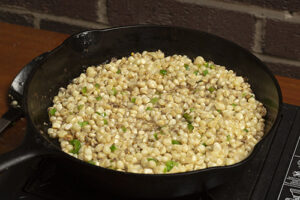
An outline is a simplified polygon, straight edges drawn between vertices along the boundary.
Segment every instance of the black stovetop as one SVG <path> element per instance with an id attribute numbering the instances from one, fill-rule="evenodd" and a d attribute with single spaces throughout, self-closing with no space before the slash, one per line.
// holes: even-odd
<path id="1" fill-rule="evenodd" d="M 300 136 L 300 107 L 284 104 L 283 107 L 279 124 L 271 134 L 267 141 L 261 146 L 258 153 L 242 173 L 236 175 L 227 183 L 204 193 L 180 198 L 176 200 L 183 200 L 187 199 L 192 200 L 251 200 L 300 200 L 300 143 L 298 147 Z M 62 170 L 54 158 L 41 158 L 28 161 L 21 165 L 14 167 L 0 175 L 0 199 L 11 200 L 51 200 L 84 199 L 97 199 L 101 200 L 112 199 L 124 199 L 120 197 L 118 198 L 104 192 L 99 196 L 100 187 L 97 196 L 93 195 L 97 192 L 89 190 L 88 185 L 84 185 L 79 182 L 71 175 Z"/>

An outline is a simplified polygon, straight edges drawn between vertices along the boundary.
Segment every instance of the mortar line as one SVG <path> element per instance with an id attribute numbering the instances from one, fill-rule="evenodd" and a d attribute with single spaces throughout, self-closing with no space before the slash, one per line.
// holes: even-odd
<path id="1" fill-rule="evenodd" d="M 257 18 L 256 21 L 255 25 L 254 38 L 254 43 L 252 48 L 252 52 L 253 51 L 257 53 L 262 53 L 262 47 L 264 27 L 263 24 L 263 20 L 259 18 Z"/>
<path id="2" fill-rule="evenodd" d="M 89 28 L 108 28 L 109 26 L 110 25 L 98 22 L 92 22 L 79 19 L 73 19 L 68 17 L 62 16 L 54 16 L 52 15 L 29 11 L 22 8 L 15 7 L 11 7 L 7 6 L 9 7 L 1 7 L 0 10 L 1 11 L 19 14 L 28 14 L 32 15 L 40 21 L 42 19 L 47 19 L 52 21 L 70 24 L 70 25 L 74 25 L 81 26 Z M 38 22 L 37 20 L 36 24 Z"/>
<path id="3" fill-rule="evenodd" d="M 97 21 L 103 23 L 108 24 L 107 9 L 107 0 L 98 0 L 97 2 L 97 6 L 96 13 L 98 18 Z"/>
<path id="4" fill-rule="evenodd" d="M 294 65 L 292 66 L 300 67 L 300 61 L 287 59 L 285 58 L 283 58 L 272 56 L 267 55 L 258 53 L 252 53 L 260 59 L 265 62 L 268 62 L 276 64 L 276 63 L 283 64 Z"/>
<path id="5" fill-rule="evenodd" d="M 288 22 L 296 23 L 300 23 L 300 15 L 296 13 L 292 14 L 287 11 L 288 10 L 282 11 L 280 11 L 267 8 L 263 8 L 255 5 L 249 5 L 238 3 L 221 2 L 216 0 L 208 0 L 210 1 L 204 0 L 176 0 L 177 2 L 194 4 L 213 8 L 217 8 L 225 10 L 234 11 L 242 13 L 246 13 L 255 16 L 259 18 L 266 18 L 285 21 Z"/>

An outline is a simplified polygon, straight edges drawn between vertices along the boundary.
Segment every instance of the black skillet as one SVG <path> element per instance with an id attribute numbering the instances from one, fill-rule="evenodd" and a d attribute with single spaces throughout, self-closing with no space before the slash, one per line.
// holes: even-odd
<path id="1" fill-rule="evenodd" d="M 64 161 L 63 165 L 70 171 L 81 175 L 81 181 L 85 181 L 90 188 L 104 188 L 116 195 L 139 198 L 169 198 L 191 194 L 214 187 L 227 181 L 245 166 L 255 155 L 259 148 L 268 137 L 268 133 L 272 130 L 278 119 L 282 102 L 281 92 L 278 83 L 272 74 L 262 62 L 246 50 L 231 42 L 210 34 L 189 29 L 163 26 L 149 26 L 134 26 L 88 31 L 71 36 L 61 45 L 48 54 L 29 75 L 24 92 L 23 103 L 28 124 L 26 137 L 22 145 L 16 150 L 0 156 L 0 171 L 33 157 L 49 155 Z M 193 58 L 199 55 L 203 56 L 206 60 L 211 60 L 218 64 L 226 66 L 247 79 L 251 85 L 257 99 L 263 102 L 268 112 L 266 117 L 265 136 L 255 147 L 252 153 L 243 161 L 231 166 L 215 167 L 183 173 L 153 175 L 139 174 L 120 172 L 95 166 L 74 158 L 61 151 L 58 141 L 49 137 L 46 132 L 49 126 L 44 123 L 49 122 L 47 108 L 51 106 L 53 97 L 57 94 L 59 88 L 64 87 L 74 78 L 84 71 L 87 66 L 99 64 L 108 61 L 113 57 L 118 58 L 130 55 L 131 52 L 153 51 L 161 49 L 166 55 L 183 54 Z"/>

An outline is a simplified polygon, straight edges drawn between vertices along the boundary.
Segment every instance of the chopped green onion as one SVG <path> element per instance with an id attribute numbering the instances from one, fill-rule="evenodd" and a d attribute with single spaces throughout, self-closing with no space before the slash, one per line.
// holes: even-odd
<path id="1" fill-rule="evenodd" d="M 136 102 L 136 98 L 131 98 L 131 102 L 134 103 Z"/>
<path id="2" fill-rule="evenodd" d="M 153 158 L 147 158 L 148 161 L 155 161 L 153 162 L 158 163 L 159 161 L 157 159 Z"/>
<path id="3" fill-rule="evenodd" d="M 89 160 L 91 161 L 88 161 L 89 164 L 96 165 L 95 161 Z"/>
<path id="4" fill-rule="evenodd" d="M 244 98 L 247 94 L 248 93 L 242 93 L 242 95 Z"/>
<path id="5" fill-rule="evenodd" d="M 210 87 L 209 89 L 208 87 L 209 92 L 213 93 L 211 92 L 215 91 L 215 88 L 214 87 Z"/>
<path id="6" fill-rule="evenodd" d="M 99 96 L 95 98 L 97 99 L 95 100 L 99 101 L 103 98 L 100 96 Z"/>
<path id="7" fill-rule="evenodd" d="M 234 103 L 232 104 L 231 105 L 235 107 L 236 106 L 238 105 Z"/>
<path id="8" fill-rule="evenodd" d="M 154 133 L 154 137 L 157 141 L 158 139 L 158 134 L 156 133 Z"/>
<path id="9" fill-rule="evenodd" d="M 181 145 L 181 142 L 177 140 L 172 140 L 172 144 L 176 144 Z"/>
<path id="10" fill-rule="evenodd" d="M 105 111 L 104 113 L 94 112 L 97 114 L 103 117 L 107 116 L 106 115 Z"/>
<path id="11" fill-rule="evenodd" d="M 152 107 L 147 107 L 146 110 L 148 111 L 152 110 Z"/>
<path id="12" fill-rule="evenodd" d="M 88 121 L 84 121 L 82 122 L 78 122 L 78 124 L 82 127 L 83 127 L 89 124 Z"/>
<path id="13" fill-rule="evenodd" d="M 117 95 L 118 91 L 117 92 L 116 88 L 112 88 L 112 92 L 114 93 L 112 93 L 115 97 Z"/>
<path id="14" fill-rule="evenodd" d="M 201 144 L 206 147 L 208 145 L 205 143 Z"/>
<path id="15" fill-rule="evenodd" d="M 158 102 L 158 98 L 154 97 L 156 98 L 153 98 L 149 101 L 153 104 L 154 104 Z"/>
<path id="16" fill-rule="evenodd" d="M 207 62 L 203 65 L 207 68 L 209 67 L 209 63 Z"/>
<path id="17" fill-rule="evenodd" d="M 78 154 L 79 151 L 81 147 L 81 144 L 79 140 L 75 139 L 71 140 L 69 143 L 73 146 L 73 150 L 69 151 L 71 152 L 69 153 Z"/>
<path id="18" fill-rule="evenodd" d="M 230 141 L 231 138 L 230 135 L 227 135 L 226 137 L 228 142 L 229 141 Z"/>
<path id="19" fill-rule="evenodd" d="M 98 90 L 100 87 L 101 86 L 97 83 L 96 82 L 95 86 Z"/>
<path id="20" fill-rule="evenodd" d="M 201 80 L 200 80 L 195 83 L 199 83 L 203 81 Z"/>
<path id="21" fill-rule="evenodd" d="M 196 108 L 190 108 L 190 112 L 193 112 L 195 109 Z"/>
<path id="22" fill-rule="evenodd" d="M 107 119 L 105 119 L 103 120 L 104 124 L 105 125 L 109 124 L 108 123 Z"/>
<path id="23" fill-rule="evenodd" d="M 192 117 L 187 113 L 184 113 L 183 116 L 188 123 L 192 123 L 191 122 Z"/>
<path id="24" fill-rule="evenodd" d="M 111 152 L 114 152 L 117 148 L 113 143 L 110 148 Z"/>
<path id="25" fill-rule="evenodd" d="M 82 105 L 78 105 L 77 108 L 79 110 L 81 110 L 82 109 L 84 105 L 80 104 Z"/>
<path id="26" fill-rule="evenodd" d="M 121 74 L 121 70 L 119 68 L 116 73 L 119 74 Z"/>
<path id="27" fill-rule="evenodd" d="M 97 112 L 94 112 L 97 114 L 101 116 L 101 113 Z"/>
<path id="28" fill-rule="evenodd" d="M 190 69 L 188 64 L 184 64 L 185 69 L 188 70 Z"/>
<path id="29" fill-rule="evenodd" d="M 193 131 L 194 127 L 190 122 L 188 125 L 188 129 L 191 133 Z"/>
<path id="30" fill-rule="evenodd" d="M 244 128 L 246 129 L 243 129 L 244 131 L 248 133 L 249 132 L 248 129 Z"/>
<path id="31" fill-rule="evenodd" d="M 170 160 L 171 161 L 167 161 L 165 164 L 166 166 L 164 169 L 164 173 L 171 171 L 173 168 L 173 167 L 178 165 L 178 163 L 174 161 Z"/>
<path id="32" fill-rule="evenodd" d="M 208 70 L 205 70 L 202 72 L 205 77 L 208 73 Z"/>
<path id="33" fill-rule="evenodd" d="M 52 108 L 49 112 L 50 117 L 51 116 L 54 116 L 57 110 L 55 109 L 57 108 Z"/>
<path id="34" fill-rule="evenodd" d="M 83 94 L 87 93 L 87 87 L 83 87 L 81 91 Z"/>
<path id="35" fill-rule="evenodd" d="M 162 75 L 166 75 L 167 74 L 167 70 L 160 70 L 160 74 Z"/>
<path id="36" fill-rule="evenodd" d="M 221 110 L 217 109 L 216 111 L 220 113 L 221 113 Z"/>
<path id="37" fill-rule="evenodd" d="M 198 75 L 199 73 L 199 71 L 197 70 L 193 72 L 195 73 L 193 74 Z"/>
<path id="38" fill-rule="evenodd" d="M 124 133 L 127 131 L 127 128 L 123 126 L 121 128 Z"/>

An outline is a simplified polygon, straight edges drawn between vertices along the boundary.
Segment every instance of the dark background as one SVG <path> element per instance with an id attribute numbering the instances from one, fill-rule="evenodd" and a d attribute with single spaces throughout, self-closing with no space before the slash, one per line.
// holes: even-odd
<path id="1" fill-rule="evenodd" d="M 89 29 L 100 28 L 105 28 L 114 26 L 136 24 L 159 24 L 180 26 L 192 28 L 212 33 L 233 41 L 246 48 L 251 51 L 267 64 L 270 69 L 276 74 L 300 79 L 300 0 L 84 0 L 0 0 L 0 21 L 34 27 L 38 29 L 43 29 L 70 34 Z"/>

